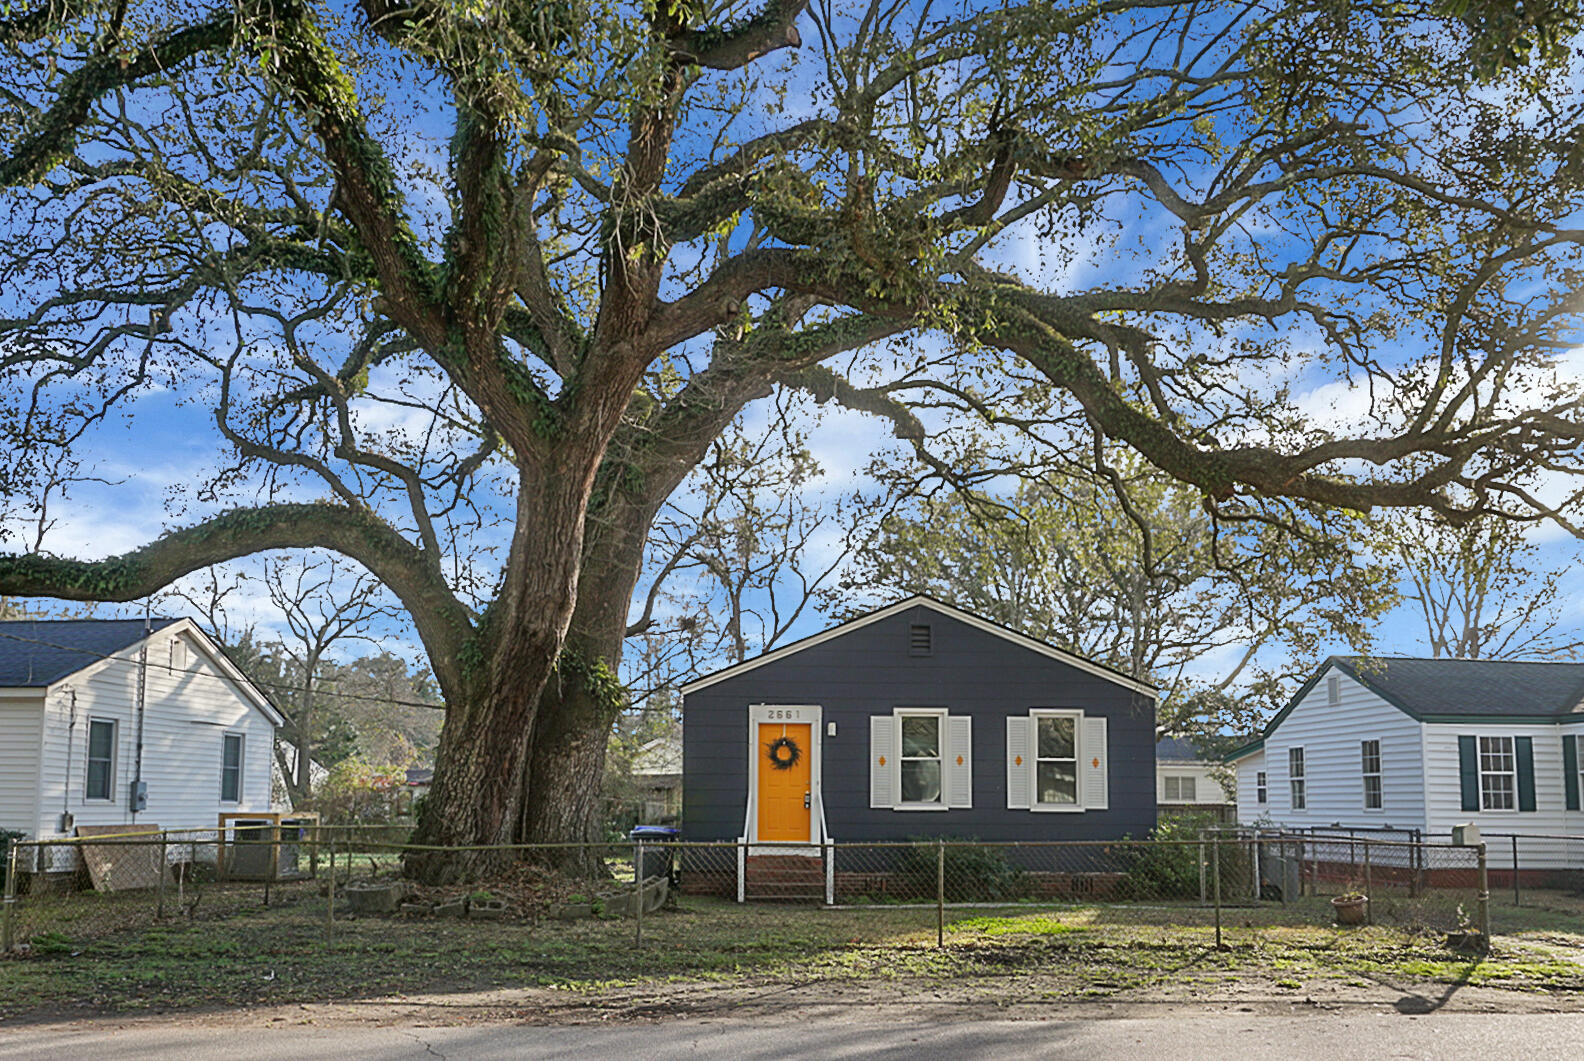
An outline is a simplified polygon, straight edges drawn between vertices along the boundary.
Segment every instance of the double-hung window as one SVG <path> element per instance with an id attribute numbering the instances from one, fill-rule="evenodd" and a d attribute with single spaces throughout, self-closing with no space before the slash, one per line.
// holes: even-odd
<path id="1" fill-rule="evenodd" d="M 1078 779 L 1078 715 L 1071 713 L 1035 713 L 1034 717 L 1035 733 L 1035 801 L 1038 806 L 1077 806 L 1079 802 Z"/>
<path id="2" fill-rule="evenodd" d="M 1381 748 L 1379 739 L 1361 741 L 1361 767 L 1364 808 L 1368 810 L 1377 810 L 1382 808 L 1382 785 Z"/>
<path id="3" fill-rule="evenodd" d="M 899 713 L 900 741 L 899 772 L 901 804 L 917 806 L 941 805 L 943 801 L 943 714 L 938 712 L 924 713 L 904 713 Z"/>
<path id="4" fill-rule="evenodd" d="M 1504 736 L 1490 737 L 1481 736 L 1479 740 L 1479 775 L 1481 808 L 1485 810 L 1512 810 L 1516 807 L 1517 769 L 1513 738 Z"/>
<path id="5" fill-rule="evenodd" d="M 227 803 L 239 803 L 242 789 L 244 739 L 242 734 L 227 733 L 223 738 L 220 800 Z"/>
<path id="6" fill-rule="evenodd" d="M 1291 808 L 1295 810 L 1305 809 L 1306 805 L 1304 748 L 1300 747 L 1289 748 L 1289 773 Z"/>
<path id="7" fill-rule="evenodd" d="M 1169 802 L 1193 803 L 1196 798 L 1196 778 L 1188 775 L 1167 775 L 1164 779 L 1164 801 Z"/>
<path id="8" fill-rule="evenodd" d="M 110 720 L 92 719 L 89 723 L 87 760 L 84 796 L 85 800 L 107 801 L 112 798 L 117 722 Z"/>
<path id="9" fill-rule="evenodd" d="M 1267 771 L 1258 771 L 1256 774 L 1256 802 L 1260 804 L 1266 804 L 1268 800 Z"/>

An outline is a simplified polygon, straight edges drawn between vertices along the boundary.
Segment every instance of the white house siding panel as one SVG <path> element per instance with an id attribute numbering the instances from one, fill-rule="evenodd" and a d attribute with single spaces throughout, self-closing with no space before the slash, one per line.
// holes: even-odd
<path id="1" fill-rule="evenodd" d="M 1241 824 L 1251 824 L 1268 816 L 1269 804 L 1257 802 L 1257 773 L 1267 770 L 1263 748 L 1240 759 L 1234 765 L 1236 773 L 1236 800 L 1238 820 Z"/>
<path id="2" fill-rule="evenodd" d="M 1584 835 L 1584 813 L 1566 810 L 1562 738 L 1568 732 L 1584 737 L 1584 726 L 1529 725 L 1494 722 L 1465 723 L 1429 723 L 1425 725 L 1425 759 L 1428 764 L 1427 793 L 1429 808 L 1427 838 L 1437 842 L 1448 841 L 1454 824 L 1472 823 L 1478 826 L 1487 843 L 1489 865 L 1502 869 L 1511 865 L 1511 833 L 1539 836 Z M 1482 736 L 1530 737 L 1533 743 L 1535 811 L 1497 810 L 1463 811 L 1458 737 L 1463 735 Z M 1520 869 L 1578 868 L 1582 844 L 1520 839 Z"/>
<path id="3" fill-rule="evenodd" d="M 1266 738 L 1263 750 L 1269 793 L 1264 815 L 1278 824 L 1294 826 L 1324 826 L 1422 828 L 1426 823 L 1419 723 L 1336 668 L 1328 668 L 1311 690 Z M 1382 767 L 1382 809 L 1365 810 L 1361 764 L 1361 741 L 1380 740 Z M 1305 809 L 1292 808 L 1289 769 L 1291 748 L 1304 748 L 1306 799 Z M 1251 801 L 1246 811 L 1240 802 L 1240 816 L 1250 820 L 1259 815 L 1252 798 L 1253 769 L 1240 765 L 1240 783 L 1247 772 Z M 1339 704 L 1328 703 L 1328 678 L 1333 674 L 1339 675 Z"/>
<path id="4" fill-rule="evenodd" d="M 43 799 L 40 828 L 52 835 L 61 809 L 70 809 L 78 825 L 152 823 L 169 828 L 214 826 L 221 810 L 268 811 L 271 805 L 270 774 L 273 726 L 189 638 L 184 669 L 171 670 L 170 636 L 157 633 L 150 644 L 146 677 L 142 773 L 148 792 L 148 807 L 134 817 L 129 809 L 129 784 L 134 776 L 137 734 L 138 651 L 132 648 L 107 665 L 66 678 L 54 688 L 48 702 L 49 725 L 45 743 Z M 110 802 L 84 800 L 88 721 L 92 719 L 109 719 L 117 722 L 117 749 Z M 245 762 L 240 803 L 222 804 L 220 799 L 222 740 L 226 732 L 244 733 Z M 76 694 L 76 730 L 69 726 L 72 691 Z M 72 742 L 68 777 L 68 733 Z"/>
<path id="5" fill-rule="evenodd" d="M 1222 804 L 1232 802 L 1232 795 L 1223 788 L 1212 767 L 1202 761 L 1158 760 L 1156 774 L 1157 802 L 1163 805 L 1183 804 L 1200 806 Z M 1194 779 L 1194 798 L 1190 800 L 1178 798 L 1168 799 L 1166 793 L 1166 780 L 1168 776 L 1180 778 L 1189 777 Z"/>
<path id="6" fill-rule="evenodd" d="M 39 746 L 43 713 L 41 694 L 30 693 L 17 696 L 0 694 L 0 828 L 34 834 L 37 826 L 37 800 L 39 784 Z"/>

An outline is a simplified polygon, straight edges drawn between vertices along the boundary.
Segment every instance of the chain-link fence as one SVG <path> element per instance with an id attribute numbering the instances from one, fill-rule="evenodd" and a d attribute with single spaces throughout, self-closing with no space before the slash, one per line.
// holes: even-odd
<path id="1" fill-rule="evenodd" d="M 1312 924 L 1351 920 L 1446 932 L 1481 925 L 1482 848 L 1405 842 L 1368 837 L 1221 828 L 1184 840 L 995 843 L 961 840 L 806 845 L 670 842 L 457 849 L 419 848 L 408 843 L 406 828 L 271 825 L 15 843 L 9 854 L 3 926 L 5 949 L 58 950 L 163 924 L 224 919 L 261 913 L 333 937 L 339 920 L 380 917 L 409 922 L 458 918 L 530 923 L 628 917 L 640 942 L 644 920 L 680 903 L 704 914 L 745 903 L 833 908 L 895 908 L 897 918 L 944 935 L 947 910 L 1096 908 L 1117 922 L 1221 927 L 1223 911 L 1236 910 L 1242 924 Z M 415 860 L 464 862 L 481 871 L 468 884 L 424 885 L 409 878 Z"/>

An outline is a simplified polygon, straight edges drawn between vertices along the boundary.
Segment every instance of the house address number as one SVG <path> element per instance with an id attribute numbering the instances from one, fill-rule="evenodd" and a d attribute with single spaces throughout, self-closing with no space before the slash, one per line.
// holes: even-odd
<path id="1" fill-rule="evenodd" d="M 801 718 L 801 713 L 799 709 L 779 708 L 769 709 L 765 717 L 772 720 L 795 720 Z"/>

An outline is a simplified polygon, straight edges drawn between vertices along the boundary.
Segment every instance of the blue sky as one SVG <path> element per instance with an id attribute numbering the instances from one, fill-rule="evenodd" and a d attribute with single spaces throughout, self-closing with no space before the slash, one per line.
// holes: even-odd
<path id="1" fill-rule="evenodd" d="M 219 504 L 250 501 L 246 488 L 213 502 L 200 488 L 230 457 L 212 421 L 211 395 L 197 372 L 193 384 L 178 378 L 149 388 L 89 435 L 78 451 L 82 474 L 110 481 L 78 483 L 67 500 L 52 500 L 45 549 L 61 555 L 90 558 L 112 555 L 144 544 L 163 530 L 183 525 Z M 1171 260 L 1181 232 L 1159 209 L 1143 209 L 1136 197 L 1118 196 L 1112 205 L 1121 223 L 1078 230 L 1056 241 L 1024 228 L 1011 230 L 986 256 L 987 261 L 1058 293 L 1124 279 Z M 861 415 L 829 409 L 808 417 L 811 448 L 825 474 L 809 488 L 810 503 L 829 504 L 862 484 L 865 467 L 874 455 L 905 459 L 885 426 Z M 1291 386 L 1293 406 L 1319 425 L 1345 429 L 1368 421 L 1369 394 L 1358 382 L 1339 377 L 1333 364 L 1311 356 L 1319 340 L 1288 324 L 1279 337 L 1296 353 L 1290 378 L 1255 374 L 1236 383 L 1253 388 Z M 384 120 L 385 131 L 396 136 L 405 159 L 443 170 L 446 147 L 444 111 L 415 93 L 394 101 Z M 1423 651 L 1422 631 L 1408 606 L 1382 621 L 1374 649 L 1385 654 L 1411 654 Z M 444 199 L 434 184 L 411 178 L 405 186 L 420 234 L 434 240 L 443 228 Z M 809 48 L 797 61 L 789 54 L 775 61 L 792 66 L 792 113 L 814 113 L 816 55 Z M 273 630 L 280 625 L 261 589 L 244 587 L 233 600 L 233 622 Z M 1554 527 L 1535 532 L 1548 563 L 1571 566 L 1575 544 Z M 1564 599 L 1570 625 L 1584 626 L 1584 574 L 1569 571 Z M 1280 252 L 1284 240 L 1257 212 L 1248 218 L 1247 240 Z M 422 414 L 385 407 L 363 420 L 366 428 L 400 428 Z M 419 655 L 410 631 L 397 623 L 383 632 L 391 648 L 413 658 Z M 224 318 L 195 323 L 195 334 L 220 347 L 231 341 Z M 1584 380 L 1584 358 L 1575 352 L 1559 361 L 1558 370 L 1571 381 Z M 793 639 L 825 626 L 825 617 L 811 610 L 786 636 Z M 24 506 L 11 512 L 9 549 L 24 537 L 27 513 Z M 1244 325 L 1214 343 L 1269 333 Z M 294 483 L 293 496 L 316 497 L 322 489 Z M 748 424 L 764 423 L 763 405 L 747 413 Z M 421 379 L 409 388 L 420 401 L 429 396 Z M 1205 659 L 1205 672 L 1214 673 L 1225 661 Z M 1186 183 L 1203 176 L 1190 168 L 1180 178 Z M 242 561 L 233 566 L 244 574 L 258 565 Z M 1347 652 L 1352 646 L 1333 643 L 1326 650 Z M 133 605 L 104 614 L 138 611 Z M 256 351 L 262 365 L 271 351 Z M 702 251 L 679 250 L 679 259 Z M 748 124 L 737 135 L 756 131 Z"/>

